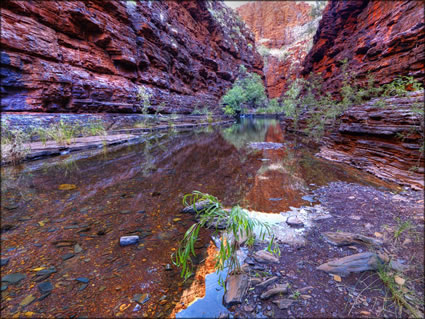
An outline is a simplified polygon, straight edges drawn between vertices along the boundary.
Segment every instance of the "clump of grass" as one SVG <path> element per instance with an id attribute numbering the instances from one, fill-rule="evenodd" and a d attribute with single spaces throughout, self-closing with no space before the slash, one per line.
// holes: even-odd
<path id="1" fill-rule="evenodd" d="M 227 236 L 222 236 L 220 243 L 219 251 L 216 258 L 215 268 L 217 272 L 222 270 L 227 266 L 230 273 L 238 273 L 242 271 L 236 254 L 239 247 L 239 241 L 242 236 L 247 236 L 247 245 L 253 245 L 255 239 L 254 228 L 258 227 L 260 231 L 259 237 L 264 240 L 266 234 L 272 236 L 268 246 L 268 250 L 280 254 L 279 247 L 274 244 L 274 239 L 269 225 L 249 217 L 247 213 L 239 206 L 235 206 L 229 211 L 224 210 L 222 205 L 216 197 L 195 190 L 193 193 L 184 195 L 183 202 L 185 206 L 192 205 L 196 212 L 196 215 L 199 221 L 192 225 L 186 232 L 175 255 L 173 255 L 173 263 L 182 268 L 181 275 L 186 281 L 192 274 L 192 261 L 191 256 L 196 256 L 194 248 L 195 242 L 197 241 L 199 232 L 202 227 L 213 224 L 217 225 L 224 221 Z M 207 208 L 198 211 L 196 207 L 196 203 L 207 201 L 209 204 Z M 216 226 L 214 234 L 218 234 L 218 230 Z"/>
<path id="2" fill-rule="evenodd" d="M 22 130 L 16 129 L 11 129 L 8 122 L 1 122 L 1 138 L 2 154 L 1 159 L 2 163 L 8 163 L 17 164 L 25 159 L 26 155 L 30 152 L 30 147 L 27 145 L 31 138 L 32 132 L 28 133 Z"/>
<path id="3" fill-rule="evenodd" d="M 414 307 L 408 303 L 405 297 L 405 293 L 401 290 L 400 286 L 395 282 L 395 277 L 394 273 L 390 271 L 387 265 L 381 265 L 378 269 L 377 273 L 379 277 L 387 288 L 388 288 L 391 293 L 393 299 L 397 304 L 406 308 L 414 318 L 423 318 L 423 316 L 420 311 L 419 311 Z"/>
<path id="4" fill-rule="evenodd" d="M 401 219 L 400 218 L 396 218 L 397 226 L 397 228 L 394 233 L 393 237 L 396 241 L 400 237 L 402 233 L 409 230 L 413 228 L 413 226 L 410 221 L 401 221 Z"/>

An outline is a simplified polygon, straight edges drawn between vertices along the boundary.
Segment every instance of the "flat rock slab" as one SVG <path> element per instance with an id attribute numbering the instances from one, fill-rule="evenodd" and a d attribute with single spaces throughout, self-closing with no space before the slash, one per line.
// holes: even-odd
<path id="1" fill-rule="evenodd" d="M 275 303 L 278 307 L 278 308 L 282 310 L 283 309 L 288 309 L 294 302 L 294 300 L 284 298 L 282 299 L 278 299 L 271 302 Z"/>
<path id="2" fill-rule="evenodd" d="M 26 275 L 19 273 L 12 273 L 14 274 L 9 274 L 2 277 L 1 280 L 2 281 L 6 282 L 13 285 L 17 284 L 22 280 L 26 278 Z"/>
<path id="3" fill-rule="evenodd" d="M 341 246 L 355 244 L 360 244 L 378 246 L 382 246 L 383 242 L 374 238 L 368 237 L 360 234 L 356 234 L 347 232 L 326 232 L 322 234 L 326 240 L 332 244 L 337 246 Z"/>
<path id="4" fill-rule="evenodd" d="M 267 299 L 275 295 L 279 294 L 283 294 L 288 292 L 288 284 L 279 284 L 274 287 L 275 288 L 270 289 L 265 292 L 261 294 L 260 298 L 264 300 L 265 299 Z"/>
<path id="5" fill-rule="evenodd" d="M 264 289 L 268 286 L 272 284 L 273 284 L 278 281 L 279 277 L 275 276 L 273 277 L 268 279 L 256 285 L 257 288 Z"/>
<path id="6" fill-rule="evenodd" d="M 317 269 L 333 274 L 337 274 L 343 276 L 345 276 L 352 272 L 361 272 L 369 270 L 377 270 L 380 261 L 376 254 L 369 252 L 365 253 L 360 253 L 345 257 L 322 264 Z"/>
<path id="7" fill-rule="evenodd" d="M 248 280 L 248 276 L 245 274 L 241 274 L 237 275 L 231 275 L 227 277 L 226 282 L 226 292 L 223 297 L 223 302 L 225 306 L 231 306 L 237 304 L 242 303 L 247 290 L 249 281 Z"/>
<path id="8" fill-rule="evenodd" d="M 275 256 L 274 256 L 270 253 L 264 250 L 261 250 L 254 253 L 253 256 L 255 260 L 261 263 L 279 263 L 279 259 Z"/>

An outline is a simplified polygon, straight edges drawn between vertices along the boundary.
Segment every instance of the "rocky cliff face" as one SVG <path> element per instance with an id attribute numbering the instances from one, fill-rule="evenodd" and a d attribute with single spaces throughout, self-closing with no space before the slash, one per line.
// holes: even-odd
<path id="1" fill-rule="evenodd" d="M 425 73 L 424 60 L 425 62 L 424 1 L 339 1 L 333 0 L 324 11 L 317 33 L 314 38 L 314 45 L 305 60 L 303 74 L 307 75 L 311 72 L 317 73 L 321 72 L 324 79 L 324 89 L 329 92 L 336 92 L 341 84 L 341 60 L 347 59 L 349 73 L 355 75 L 357 83 L 361 85 L 365 83 L 369 71 L 379 84 L 389 83 L 396 77 L 400 75 L 412 75 L 423 80 Z"/>
<path id="2" fill-rule="evenodd" d="M 2 49 L 1 53 L 2 111 L 73 112 L 138 112 L 140 104 L 139 92 L 151 95 L 150 102 L 154 109 L 160 108 L 164 111 L 190 112 L 195 106 L 217 108 L 217 101 L 236 77 L 239 65 L 244 64 L 248 70 L 262 74 L 263 61 L 256 51 L 252 35 L 243 24 L 235 18 L 233 11 L 219 2 L 184 1 L 180 2 L 95 0 L 81 1 L 16 1 L 1 2 L 1 29 Z"/>
<path id="3" fill-rule="evenodd" d="M 250 28 L 253 31 L 259 52 L 263 55 L 265 63 L 264 71 L 266 78 L 266 87 L 270 98 L 280 97 L 286 88 L 287 80 L 293 80 L 299 76 L 302 69 L 302 62 L 312 46 L 313 37 L 317 29 L 321 14 L 326 2 L 318 3 L 298 1 L 256 1 L 244 5 L 238 8 L 237 12 Z"/>
<path id="4" fill-rule="evenodd" d="M 374 99 L 363 105 L 356 106 L 345 112 L 341 119 L 341 123 L 338 129 L 323 139 L 324 144 L 318 155 L 327 159 L 345 163 L 367 171 L 383 179 L 394 181 L 404 185 L 408 185 L 414 188 L 423 189 L 424 185 L 424 159 L 419 150 L 423 140 L 424 128 L 422 119 L 410 111 L 412 105 L 416 104 L 417 109 L 423 107 L 424 99 L 424 90 L 410 93 L 408 97 L 397 97 L 385 99 L 386 108 L 376 107 Z"/>

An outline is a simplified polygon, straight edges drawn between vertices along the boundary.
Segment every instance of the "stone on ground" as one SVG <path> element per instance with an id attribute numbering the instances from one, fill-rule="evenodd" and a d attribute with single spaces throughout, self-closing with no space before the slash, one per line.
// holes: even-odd
<path id="1" fill-rule="evenodd" d="M 261 263 L 279 263 L 279 259 L 268 252 L 264 250 L 262 250 L 255 252 L 253 255 L 254 259 Z"/>
<path id="2" fill-rule="evenodd" d="M 249 281 L 248 280 L 248 276 L 245 274 L 241 274 L 237 275 L 231 275 L 227 277 L 226 282 L 226 292 L 223 297 L 224 305 L 227 306 L 231 306 L 237 304 L 242 303 L 247 290 Z"/>

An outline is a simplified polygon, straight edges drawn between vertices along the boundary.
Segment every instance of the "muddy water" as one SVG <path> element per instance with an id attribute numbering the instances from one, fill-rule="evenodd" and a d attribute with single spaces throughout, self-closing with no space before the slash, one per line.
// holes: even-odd
<path id="1" fill-rule="evenodd" d="M 209 244 L 209 235 L 205 232 L 196 247 L 199 254 L 194 261 L 198 271 L 194 279 L 183 283 L 170 258 L 184 232 L 193 222 L 190 216 L 180 214 L 182 196 L 196 189 L 215 195 L 226 205 L 238 204 L 247 208 L 274 214 L 315 200 L 307 196 L 316 187 L 338 180 L 386 186 L 371 176 L 349 168 L 315 158 L 314 151 L 290 136 L 285 136 L 277 121 L 244 119 L 241 123 L 228 127 L 153 136 L 147 141 L 102 152 L 93 157 L 76 159 L 74 154 L 50 161 L 29 163 L 16 168 L 2 168 L 1 257 L 10 259 L 2 269 L 2 276 L 14 273 L 24 274 L 25 278 L 15 285 L 2 285 L 1 316 L 22 315 L 28 312 L 44 316 L 65 317 L 76 316 L 100 317 L 121 316 L 125 317 L 166 316 L 187 306 L 194 298 L 202 298 L 205 275 L 209 273 L 213 264 L 206 248 Z M 118 244 L 121 235 L 140 235 L 140 243 L 122 248 Z M 52 268 L 56 271 L 46 278 L 36 271 Z M 51 282 L 50 294 L 41 291 L 50 284 L 39 285 L 44 282 Z"/>

